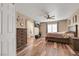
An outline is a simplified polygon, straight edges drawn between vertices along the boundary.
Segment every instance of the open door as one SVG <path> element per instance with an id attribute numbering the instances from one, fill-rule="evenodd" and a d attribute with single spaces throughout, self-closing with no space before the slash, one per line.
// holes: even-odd
<path id="1" fill-rule="evenodd" d="M 4 56 L 8 56 L 12 55 L 12 56 L 16 55 L 16 24 L 15 17 L 16 19 L 15 14 L 15 5 L 14 4 L 6 3 L 1 3 L 0 6 L 0 55 Z"/>
<path id="2" fill-rule="evenodd" d="M 0 5 L 0 57 L 1 55 L 1 3 Z"/>

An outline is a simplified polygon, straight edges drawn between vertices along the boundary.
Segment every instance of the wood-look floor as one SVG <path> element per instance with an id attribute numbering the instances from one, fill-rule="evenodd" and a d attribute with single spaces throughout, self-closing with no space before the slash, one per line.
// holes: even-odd
<path id="1" fill-rule="evenodd" d="M 53 42 L 45 42 L 45 40 L 41 38 L 41 39 L 36 40 L 33 44 L 27 47 L 23 50 L 20 52 L 16 54 L 19 56 L 72 56 L 77 54 L 68 46 L 70 45 L 64 44 Z"/>

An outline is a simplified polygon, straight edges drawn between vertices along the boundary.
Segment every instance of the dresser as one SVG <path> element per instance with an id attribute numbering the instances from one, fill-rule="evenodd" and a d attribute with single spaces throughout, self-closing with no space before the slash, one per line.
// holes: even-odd
<path id="1" fill-rule="evenodd" d="M 20 51 L 26 47 L 27 41 L 27 29 L 25 28 L 17 28 L 16 31 L 16 39 L 17 43 L 16 41 L 17 47 L 17 51 Z"/>
<path id="2" fill-rule="evenodd" d="M 74 50 L 79 51 L 79 38 L 77 37 L 73 37 L 71 38 L 70 39 L 70 47 Z"/>

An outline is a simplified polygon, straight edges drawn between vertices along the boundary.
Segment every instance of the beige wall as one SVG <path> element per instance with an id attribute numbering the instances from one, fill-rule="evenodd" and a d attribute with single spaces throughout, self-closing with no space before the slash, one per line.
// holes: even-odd
<path id="1" fill-rule="evenodd" d="M 16 28 L 26 28 L 26 17 L 18 12 L 16 12 Z"/>
<path id="2" fill-rule="evenodd" d="M 29 20 L 31 19 L 27 20 L 27 40 L 28 38 L 27 42 L 28 44 L 32 44 L 34 40 L 34 23 L 31 21 Z"/>
<path id="3" fill-rule="evenodd" d="M 35 35 L 39 35 L 39 28 L 37 27 L 34 28 L 34 33 Z"/>
<path id="4" fill-rule="evenodd" d="M 68 25 L 67 20 L 62 20 L 58 22 L 58 32 L 66 32 L 68 29 Z"/>
<path id="5" fill-rule="evenodd" d="M 63 21 L 53 22 L 42 22 L 40 25 L 40 31 L 43 37 L 44 35 L 45 37 L 47 30 L 47 24 L 52 24 L 57 23 L 59 25 L 57 26 L 58 28 L 57 27 L 58 32 L 65 32 L 69 29 L 68 28 L 67 20 L 61 20 Z"/>
<path id="6" fill-rule="evenodd" d="M 18 12 L 16 12 L 16 26 L 18 28 L 27 28 L 27 36 L 29 37 L 34 35 L 34 24 L 33 20 L 29 17 L 25 16 L 22 14 Z M 19 16 L 20 17 L 18 17 L 18 16 Z M 18 21 L 17 19 L 18 18 Z"/>
<path id="7" fill-rule="evenodd" d="M 68 31 L 68 25 L 67 20 L 61 20 L 63 21 L 53 22 L 42 22 L 40 25 L 40 31 L 43 37 L 44 35 L 45 37 L 47 30 L 47 24 L 52 24 L 57 23 L 58 24 L 57 29 L 58 32 L 64 32 Z"/>
<path id="8" fill-rule="evenodd" d="M 47 23 L 43 22 L 41 23 L 40 24 L 40 31 L 42 36 L 45 36 L 46 35 L 46 31 L 48 30 L 46 30 L 47 26 L 46 28 L 46 24 Z"/>
<path id="9" fill-rule="evenodd" d="M 34 40 L 33 37 L 34 39 L 34 21 L 33 23 L 34 20 L 29 17 L 26 16 L 18 12 L 16 12 L 16 28 L 26 28 L 27 30 L 27 44 L 32 44 Z M 19 20 L 17 20 L 17 19 L 19 15 Z M 24 24 L 22 26 L 19 24 Z"/>
<path id="10" fill-rule="evenodd" d="M 34 23 L 28 20 L 27 23 L 27 31 L 28 37 L 34 36 Z"/>

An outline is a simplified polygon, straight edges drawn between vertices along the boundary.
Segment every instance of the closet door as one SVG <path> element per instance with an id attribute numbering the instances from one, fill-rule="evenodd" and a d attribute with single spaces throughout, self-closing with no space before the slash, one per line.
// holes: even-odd
<path id="1" fill-rule="evenodd" d="M 1 3 L 0 5 L 0 56 L 1 54 Z"/>
<path id="2" fill-rule="evenodd" d="M 8 56 L 13 55 L 11 56 L 16 55 L 16 25 L 15 18 L 16 20 L 15 15 L 15 6 L 12 4 L 6 3 L 2 3 L 4 4 L 1 4 L 2 11 L 1 12 L 1 38 L 0 36 L 1 42 L 1 55 L 4 56 Z"/>

